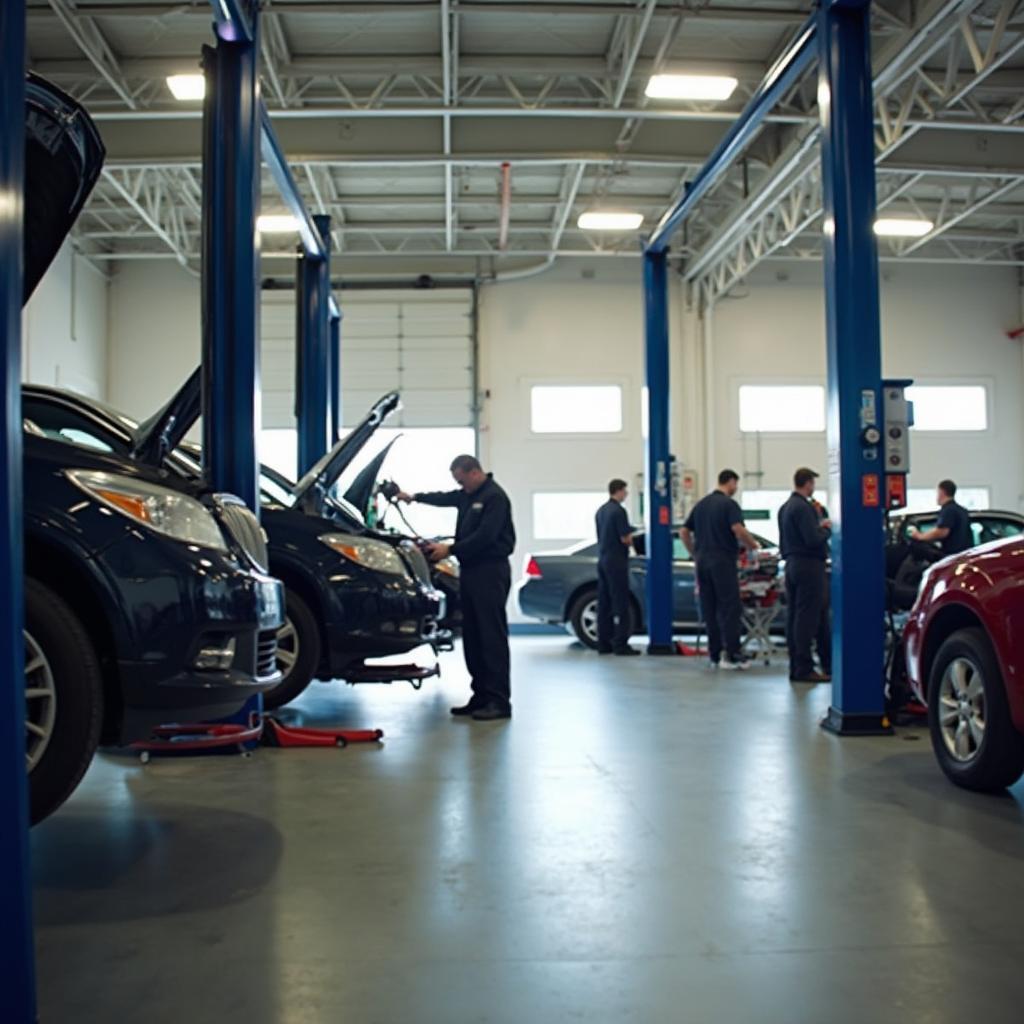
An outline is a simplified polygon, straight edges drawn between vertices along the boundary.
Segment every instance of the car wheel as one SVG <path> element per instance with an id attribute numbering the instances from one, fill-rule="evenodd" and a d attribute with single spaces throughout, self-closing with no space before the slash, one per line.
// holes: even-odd
<path id="1" fill-rule="evenodd" d="M 933 747 L 943 772 L 957 785 L 980 791 L 998 791 L 1016 782 L 1024 772 L 1024 738 L 1016 730 L 1011 720 L 1001 671 L 987 636 L 980 628 L 958 630 L 946 640 L 938 651 L 929 680 L 929 721 Z"/>
<path id="2" fill-rule="evenodd" d="M 30 817 L 34 825 L 55 811 L 74 791 L 88 767 L 99 744 L 103 712 L 103 686 L 99 658 L 81 622 L 68 605 L 48 587 L 27 578 L 25 597 L 26 762 L 29 775 Z"/>
<path id="3" fill-rule="evenodd" d="M 592 649 L 596 649 L 598 644 L 597 627 L 597 590 L 589 590 L 584 592 L 574 601 L 569 614 L 569 623 L 572 634 L 585 646 Z"/>
<path id="4" fill-rule="evenodd" d="M 286 590 L 286 609 L 285 620 L 278 632 L 277 664 L 283 676 L 281 682 L 271 689 L 264 692 L 264 706 L 268 709 L 279 708 L 296 699 L 308 686 L 313 678 L 320 660 L 320 634 L 316 619 L 306 602 L 291 590 Z"/>

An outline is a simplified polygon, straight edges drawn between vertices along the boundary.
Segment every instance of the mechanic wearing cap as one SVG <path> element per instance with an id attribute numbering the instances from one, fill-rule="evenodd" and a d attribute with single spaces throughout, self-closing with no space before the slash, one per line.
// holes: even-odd
<path id="1" fill-rule="evenodd" d="M 818 474 L 809 468 L 799 468 L 794 475 L 794 491 L 778 513 L 781 554 L 785 562 L 785 575 L 787 602 L 787 639 L 790 661 L 790 680 L 797 682 L 817 683 L 829 681 L 829 676 L 814 669 L 811 648 L 821 623 L 826 600 L 826 565 L 831 534 L 831 521 L 821 517 L 811 502 Z"/>
<path id="2" fill-rule="evenodd" d="M 641 653 L 628 644 L 631 628 L 631 613 L 629 575 L 629 558 L 634 532 L 624 505 L 629 492 L 626 481 L 614 479 L 608 484 L 609 500 L 599 508 L 596 517 L 599 556 L 598 561 L 598 578 L 599 584 L 597 609 L 598 653 L 624 656 L 637 655 Z"/>
<path id="3" fill-rule="evenodd" d="M 695 505 L 681 530 L 681 539 L 694 557 L 701 604 L 708 635 L 709 655 L 712 667 L 728 669 L 744 669 L 748 666 L 741 653 L 742 608 L 739 585 L 737 561 L 741 544 L 752 551 L 759 548 L 758 542 L 745 527 L 741 508 L 733 498 L 738 489 L 739 477 L 735 471 L 726 468 L 718 476 L 718 487 Z"/>
<path id="4" fill-rule="evenodd" d="M 463 616 L 463 654 L 471 677 L 472 695 L 467 704 L 450 709 L 454 716 L 469 716 L 476 721 L 491 721 L 511 718 L 509 637 L 506 607 L 511 585 L 510 558 L 516 543 L 510 500 L 505 492 L 471 455 L 460 455 L 452 463 L 450 469 L 459 490 L 411 494 L 402 491 L 397 495 L 400 500 L 458 509 L 454 544 L 429 544 L 428 554 L 433 562 L 454 555 L 460 562 L 460 593 Z"/>
<path id="5" fill-rule="evenodd" d="M 957 485 L 951 480 L 942 480 L 937 487 L 937 500 L 940 510 L 936 526 L 930 530 L 921 532 L 913 528 L 910 532 L 911 539 L 920 542 L 931 542 L 938 541 L 943 554 L 947 556 L 965 551 L 974 546 L 971 528 L 969 512 L 955 500 Z"/>

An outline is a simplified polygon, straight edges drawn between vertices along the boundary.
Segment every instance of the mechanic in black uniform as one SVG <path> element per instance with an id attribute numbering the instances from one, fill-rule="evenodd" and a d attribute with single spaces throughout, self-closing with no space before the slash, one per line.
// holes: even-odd
<path id="1" fill-rule="evenodd" d="M 748 666 L 741 653 L 742 608 L 740 595 L 737 563 L 741 544 L 753 552 L 760 545 L 745 527 L 741 508 L 734 499 L 739 483 L 739 474 L 728 468 L 719 474 L 718 487 L 695 505 L 681 530 L 681 539 L 694 557 L 701 604 L 708 634 L 709 655 L 712 666 L 728 669 L 744 669 Z"/>
<path id="2" fill-rule="evenodd" d="M 628 644 L 631 629 L 631 616 L 629 574 L 629 558 L 633 537 L 633 529 L 624 506 L 628 493 L 626 481 L 614 479 L 608 484 L 609 500 L 597 511 L 596 518 L 599 556 L 598 563 L 598 602 L 597 607 L 598 653 L 631 656 L 640 654 Z"/>
<path id="3" fill-rule="evenodd" d="M 936 526 L 930 530 L 923 532 L 913 529 L 909 532 L 911 539 L 920 542 L 929 542 L 938 541 L 943 554 L 947 556 L 965 551 L 974 546 L 969 513 L 966 509 L 955 501 L 957 486 L 952 480 L 942 480 L 937 487 L 937 500 L 940 510 Z"/>
<path id="4" fill-rule="evenodd" d="M 811 501 L 818 474 L 807 468 L 799 468 L 794 475 L 794 491 L 778 513 L 781 554 L 785 562 L 785 575 L 787 602 L 787 640 L 790 662 L 790 680 L 797 682 L 817 683 L 829 681 L 831 677 L 814 669 L 811 650 L 812 643 L 819 631 L 826 602 L 826 565 L 831 535 L 831 521 L 821 517 Z"/>
<path id="5" fill-rule="evenodd" d="M 460 562 L 460 592 L 463 617 L 463 643 L 465 660 L 471 677 L 472 695 L 467 704 L 450 710 L 454 716 L 471 716 L 476 722 L 511 718 L 509 637 L 506 607 L 511 585 L 510 557 L 516 544 L 510 501 L 506 493 L 472 455 L 460 455 L 450 465 L 452 476 L 460 490 L 397 495 L 401 500 L 458 509 L 455 539 L 451 544 L 438 543 L 429 546 L 428 555 L 434 562 L 453 555 Z"/>

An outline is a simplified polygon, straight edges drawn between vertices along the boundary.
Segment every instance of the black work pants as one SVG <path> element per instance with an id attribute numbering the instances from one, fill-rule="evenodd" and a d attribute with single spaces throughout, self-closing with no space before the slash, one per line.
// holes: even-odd
<path id="1" fill-rule="evenodd" d="M 626 649 L 631 632 L 631 618 L 629 576 L 629 563 L 627 558 L 618 559 L 602 558 L 598 564 L 598 593 L 597 616 L 598 649 L 604 651 Z"/>
<path id="2" fill-rule="evenodd" d="M 812 643 L 820 633 L 826 598 L 826 569 L 824 561 L 819 559 L 800 557 L 787 558 L 785 573 L 787 604 L 787 642 L 789 653 L 791 678 L 805 678 L 815 671 L 812 656 Z"/>
<path id="3" fill-rule="evenodd" d="M 506 607 L 511 585 L 510 563 L 504 562 L 462 567 L 460 581 L 464 657 L 470 674 L 474 704 L 482 705 L 492 703 L 502 707 L 510 707 L 510 663 L 509 636 Z"/>
<path id="4" fill-rule="evenodd" d="M 822 672 L 828 675 L 832 674 L 832 626 L 831 607 L 828 580 L 826 576 L 821 615 L 815 641 L 815 647 Z"/>
<path id="5" fill-rule="evenodd" d="M 705 555 L 698 558 L 696 568 L 700 602 L 707 631 L 710 661 L 718 663 L 724 650 L 730 661 L 739 660 L 741 653 L 742 606 L 741 604 L 736 557 L 724 553 L 720 555 Z"/>

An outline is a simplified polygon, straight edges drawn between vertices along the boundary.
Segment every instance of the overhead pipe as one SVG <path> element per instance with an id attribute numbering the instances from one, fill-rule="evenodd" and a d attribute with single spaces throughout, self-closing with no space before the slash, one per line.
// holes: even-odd
<path id="1" fill-rule="evenodd" d="M 507 249 L 509 236 L 511 205 L 511 163 L 505 160 L 501 165 L 501 180 L 498 249 L 503 252 Z"/>
<path id="2" fill-rule="evenodd" d="M 646 244 L 647 252 L 660 252 L 666 249 L 672 235 L 701 200 L 721 179 L 761 126 L 772 118 L 770 111 L 795 84 L 816 59 L 816 17 L 812 16 L 805 23 L 767 74 L 731 128 L 727 132 L 694 180 L 688 184 L 684 194 L 662 217 Z"/>

